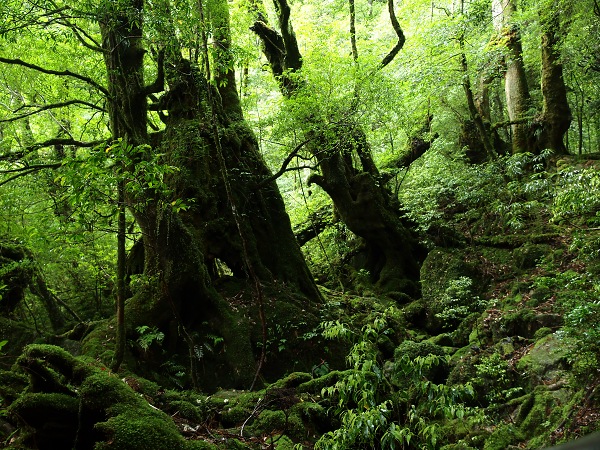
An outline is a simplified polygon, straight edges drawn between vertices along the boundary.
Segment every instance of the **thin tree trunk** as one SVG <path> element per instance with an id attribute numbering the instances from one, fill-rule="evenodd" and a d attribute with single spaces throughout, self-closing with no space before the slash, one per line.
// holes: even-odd
<path id="1" fill-rule="evenodd" d="M 473 122 L 476 128 L 487 159 L 490 160 L 494 159 L 497 155 L 492 143 L 488 127 L 484 121 L 484 117 L 481 112 L 477 107 L 471 85 L 470 77 L 467 59 L 464 48 L 464 40 L 461 36 L 459 40 L 461 53 L 460 58 L 461 69 L 463 73 L 462 78 L 463 82 L 462 83 L 465 94 L 470 115 Z"/>
<path id="2" fill-rule="evenodd" d="M 118 196 L 117 229 L 117 281 L 116 286 L 117 290 L 116 295 L 116 330 L 115 353 L 113 363 L 111 368 L 113 372 L 117 372 L 120 368 L 125 354 L 126 338 L 125 315 L 125 303 L 126 289 L 125 285 L 126 269 L 126 226 L 125 203 L 125 180 L 119 179 L 117 188 Z"/>

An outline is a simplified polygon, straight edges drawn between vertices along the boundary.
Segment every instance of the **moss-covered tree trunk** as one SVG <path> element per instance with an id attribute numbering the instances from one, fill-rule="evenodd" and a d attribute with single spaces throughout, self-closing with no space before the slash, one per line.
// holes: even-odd
<path id="1" fill-rule="evenodd" d="M 230 385 L 248 387 L 255 370 L 254 350 L 250 341 L 251 319 L 235 315 L 235 307 L 216 291 L 214 283 L 218 277 L 217 267 L 226 266 L 244 290 L 252 290 L 256 300 L 263 284 L 279 283 L 303 297 L 307 303 L 320 301 L 320 296 L 294 237 L 282 199 L 275 183 L 260 183 L 270 174 L 259 152 L 256 139 L 243 119 L 232 72 L 211 70 L 219 89 L 214 88 L 201 69 L 182 57 L 174 34 L 168 26 L 163 29 L 167 89 L 154 105 L 165 123 L 164 130 L 149 136 L 147 130 L 147 95 L 163 90 L 160 67 L 157 81 L 146 87 L 143 76 L 143 57 L 146 50 L 142 45 L 143 4 L 141 0 L 132 0 L 126 4 L 118 4 L 115 11 L 107 10 L 101 25 L 111 97 L 109 102 L 112 136 L 134 146 L 144 145 L 145 151 L 163 154 L 165 163 L 178 169 L 165 180 L 173 195 L 167 198 L 149 188 L 143 193 L 127 193 L 127 202 L 142 231 L 145 257 L 144 272 L 147 282 L 127 303 L 128 328 L 141 325 L 156 326 L 166 334 L 164 345 L 175 351 L 186 346 L 191 360 L 200 360 L 204 336 L 211 334 L 223 339 L 225 351 L 216 357 L 220 362 L 211 373 L 203 375 L 204 385 Z M 217 69 L 228 56 L 228 18 L 227 1 L 211 2 L 210 19 L 221 44 L 212 63 Z M 188 208 L 173 208 L 173 202 L 182 199 Z M 195 376 L 196 365 L 191 363 L 191 372 Z"/>
<path id="2" fill-rule="evenodd" d="M 398 291 L 413 297 L 418 296 L 419 262 L 422 252 L 409 225 L 402 217 L 398 201 L 384 185 L 371 155 L 370 148 L 364 132 L 359 124 L 350 119 L 340 123 L 330 124 L 318 120 L 303 124 L 309 148 L 319 167 L 319 174 L 311 176 L 310 182 L 318 185 L 330 196 L 341 220 L 355 234 L 366 242 L 367 258 L 364 268 L 369 271 L 372 279 L 383 291 Z M 279 30 L 270 27 L 258 8 L 254 9 L 257 19 L 252 28 L 262 41 L 263 50 L 283 95 L 289 98 L 298 94 L 305 82 L 297 75 L 302 66 L 302 58 L 291 22 L 291 10 L 287 0 L 274 0 Z M 390 2 L 392 11 L 394 2 Z M 395 50 L 399 50 L 400 43 Z"/>
<path id="3" fill-rule="evenodd" d="M 541 118 L 542 130 L 538 142 L 538 146 L 541 150 L 546 149 L 551 149 L 557 154 L 568 153 L 564 141 L 564 137 L 569 128 L 572 118 L 571 110 L 567 98 L 567 91 L 563 76 L 563 69 L 560 59 L 559 43 L 561 35 L 560 17 L 559 13 L 560 9 L 555 1 L 552 8 L 548 11 L 541 12 L 543 30 L 541 40 L 542 61 L 541 82 L 541 87 L 543 98 L 543 108 Z"/>
<path id="4" fill-rule="evenodd" d="M 516 153 L 530 150 L 530 126 L 527 122 L 527 115 L 531 106 L 531 102 L 523 58 L 523 54 L 520 29 L 513 21 L 513 16 L 516 9 L 516 0 L 499 0 L 494 3 L 494 12 L 499 11 L 501 19 L 497 19 L 496 25 L 501 33 L 501 39 L 506 48 L 505 61 L 506 66 L 504 79 L 505 83 L 506 107 L 511 124 L 512 142 L 512 152 Z"/>
<path id="5" fill-rule="evenodd" d="M 541 40 L 541 90 L 543 98 L 542 112 L 534 118 L 531 113 L 532 101 L 529 92 L 523 56 L 520 32 L 518 26 L 511 21 L 517 6 L 515 0 L 494 0 L 493 5 L 496 27 L 502 31 L 501 39 L 506 48 L 505 92 L 507 110 L 511 125 L 513 153 L 529 151 L 538 153 L 546 148 L 560 154 L 568 152 L 564 143 L 564 137 L 571 123 L 572 116 L 567 97 L 560 58 L 559 41 L 565 30 L 561 30 L 561 9 L 557 2 L 544 2 L 539 11 L 542 31 Z"/>

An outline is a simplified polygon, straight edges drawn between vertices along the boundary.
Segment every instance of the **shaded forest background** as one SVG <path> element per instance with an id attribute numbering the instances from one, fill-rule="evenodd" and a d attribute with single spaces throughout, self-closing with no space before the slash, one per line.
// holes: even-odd
<path id="1" fill-rule="evenodd" d="M 424 448 L 471 449 L 542 448 L 595 432 L 600 415 L 599 224 L 600 74 L 600 6 L 596 0 L 285 1 L 211 0 L 197 2 L 125 0 L 8 2 L 0 6 L 0 382 L 2 443 L 7 448 Z"/>

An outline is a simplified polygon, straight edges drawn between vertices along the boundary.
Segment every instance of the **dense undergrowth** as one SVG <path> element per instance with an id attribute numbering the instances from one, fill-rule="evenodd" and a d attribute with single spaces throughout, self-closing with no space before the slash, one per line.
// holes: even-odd
<path id="1" fill-rule="evenodd" d="M 157 384 L 130 372 L 111 374 L 101 357 L 75 356 L 57 347 L 38 343 L 26 348 L 11 370 L 1 371 L 1 439 L 6 448 L 224 449 L 263 448 L 369 449 L 475 449 L 542 448 L 598 430 L 600 415 L 600 230 L 600 179 L 595 160 L 525 154 L 502 158 L 486 165 L 470 165 L 445 155 L 441 144 L 416 162 L 397 189 L 408 216 L 417 224 L 430 251 L 421 271 L 422 298 L 409 303 L 377 294 L 366 274 L 353 270 L 352 261 L 360 252 L 360 244 L 336 223 L 329 227 L 327 245 L 308 246 L 314 272 L 320 275 L 327 304 L 319 325 L 302 333 L 303 340 L 317 342 L 323 355 L 310 371 L 294 372 L 290 365 L 284 378 L 265 381 L 260 391 L 224 389 L 203 393 L 189 389 L 185 382 L 186 367 L 173 361 L 172 383 Z M 293 344 L 289 338 L 298 328 L 273 330 L 269 350 L 274 358 Z M 144 327 L 134 345 L 151 352 L 162 348 L 161 332 Z M 225 351 L 218 336 L 208 336 L 203 351 Z M 339 363 L 339 348 L 348 349 L 345 366 Z M 76 354 L 81 349 L 70 339 Z"/>

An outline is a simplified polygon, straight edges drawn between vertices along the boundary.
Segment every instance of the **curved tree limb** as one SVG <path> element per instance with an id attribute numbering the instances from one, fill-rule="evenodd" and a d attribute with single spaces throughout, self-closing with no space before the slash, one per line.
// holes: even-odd
<path id="1" fill-rule="evenodd" d="M 30 152 L 43 148 L 58 145 L 65 145 L 83 148 L 91 148 L 106 142 L 106 140 L 102 140 L 86 142 L 79 141 L 68 138 L 52 138 L 52 139 L 27 146 L 24 151 L 13 152 L 5 154 L 0 154 L 0 161 L 17 161 L 25 157 Z"/>
<path id="2" fill-rule="evenodd" d="M 307 139 L 302 142 L 296 146 L 284 160 L 280 168 L 277 172 L 270 176 L 262 180 L 257 186 L 259 188 L 263 187 L 279 178 L 284 173 L 291 170 L 295 170 L 298 168 L 288 168 L 288 166 L 293 159 L 298 156 L 299 151 L 311 140 Z"/>
<path id="3" fill-rule="evenodd" d="M 89 102 L 78 100 L 69 100 L 69 101 L 58 103 L 46 105 L 38 108 L 37 110 L 22 114 L 11 118 L 5 119 L 0 120 L 0 123 L 7 122 L 11 122 L 25 118 L 39 113 L 47 110 L 60 108 L 76 104 L 86 106 L 97 110 L 102 112 L 106 112 L 105 109 L 94 104 Z M 33 105 L 23 105 L 13 112 L 15 113 L 23 109 L 33 107 Z"/>
<path id="4" fill-rule="evenodd" d="M 109 91 L 98 83 L 90 78 L 67 70 L 63 71 L 58 71 L 44 68 L 40 66 L 34 64 L 28 63 L 20 59 L 12 59 L 0 57 L 0 63 L 3 63 L 13 65 L 19 65 L 42 73 L 59 76 L 64 76 L 74 78 L 84 82 L 88 84 L 104 94 L 105 96 L 109 97 Z"/>
<path id="5" fill-rule="evenodd" d="M 19 178 L 44 169 L 55 169 L 60 167 L 63 163 L 56 163 L 52 164 L 47 164 L 31 166 L 24 168 L 19 172 L 12 176 L 4 180 L 0 181 L 0 186 L 7 184 L 12 181 Z"/>
<path id="6" fill-rule="evenodd" d="M 62 164 L 60 163 L 52 163 L 50 164 L 44 164 L 26 165 L 22 167 L 0 170 L 0 174 L 15 173 L 21 173 L 27 171 L 34 170 L 40 170 L 48 168 L 56 168 Z"/>
<path id="7" fill-rule="evenodd" d="M 158 51 L 157 60 L 157 75 L 155 81 L 151 84 L 145 87 L 144 91 L 147 96 L 158 93 L 164 91 L 165 78 L 164 63 L 165 56 L 165 52 L 164 48 Z"/>
<path id="8" fill-rule="evenodd" d="M 398 37 L 398 41 L 391 51 L 385 56 L 380 64 L 380 69 L 386 66 L 394 59 L 397 54 L 403 47 L 406 40 L 405 36 L 396 17 L 395 13 L 395 9 L 393 0 L 388 0 L 388 9 L 392 26 Z"/>
<path id="9" fill-rule="evenodd" d="M 57 145 L 66 145 L 78 147 L 83 148 L 87 148 L 94 147 L 107 141 L 106 140 L 88 141 L 90 142 L 78 141 L 73 139 L 67 138 L 53 138 L 42 142 L 36 143 L 26 147 L 26 150 L 31 151 L 46 147 Z"/>
<path id="10" fill-rule="evenodd" d="M 73 24 L 65 18 L 60 18 L 57 22 L 62 25 L 70 29 L 75 37 L 80 43 L 80 44 L 89 49 L 96 52 L 103 53 L 106 51 L 101 48 L 100 44 L 93 39 L 86 31 L 76 25 Z"/>

